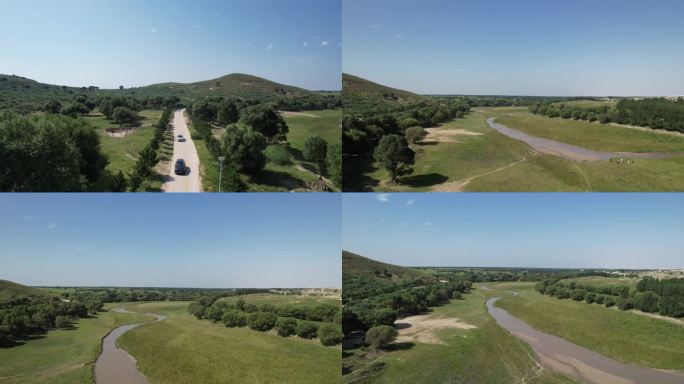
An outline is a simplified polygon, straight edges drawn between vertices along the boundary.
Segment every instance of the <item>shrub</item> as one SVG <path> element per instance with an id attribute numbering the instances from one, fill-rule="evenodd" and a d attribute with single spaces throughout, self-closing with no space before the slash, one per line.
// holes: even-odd
<path id="1" fill-rule="evenodd" d="M 242 312 L 238 310 L 229 310 L 224 313 L 222 319 L 223 323 L 228 327 L 241 327 L 247 325 L 247 316 Z"/>
<path id="2" fill-rule="evenodd" d="M 302 321 L 297 324 L 296 331 L 297 335 L 302 338 L 309 339 L 315 338 L 317 334 L 318 328 L 316 324 L 311 322 L 306 321 Z"/>
<path id="3" fill-rule="evenodd" d="M 274 163 L 280 165 L 288 165 L 292 162 L 290 153 L 283 146 L 279 145 L 270 145 L 266 148 L 265 153 L 266 157 L 269 162 Z"/>
<path id="4" fill-rule="evenodd" d="M 658 311 L 659 307 L 659 299 L 658 295 L 653 292 L 640 292 L 635 295 L 634 300 L 634 308 L 646 312 L 652 313 Z"/>
<path id="5" fill-rule="evenodd" d="M 621 310 L 625 311 L 633 308 L 634 307 L 634 303 L 633 299 L 629 298 L 620 298 L 620 299 L 617 304 L 618 308 Z"/>
<path id="6" fill-rule="evenodd" d="M 615 299 L 614 297 L 610 296 L 606 296 L 604 301 L 604 305 L 607 307 L 611 307 L 615 305 L 616 304 Z"/>
<path id="7" fill-rule="evenodd" d="M 277 320 L 276 316 L 270 313 L 262 312 L 255 312 L 250 314 L 248 318 L 248 324 L 251 329 L 261 331 L 267 331 L 273 328 Z"/>
<path id="8" fill-rule="evenodd" d="M 277 320 L 275 324 L 275 328 L 278 334 L 279 335 L 285 337 L 295 334 L 297 326 L 297 322 L 295 318 L 283 317 Z"/>
<path id="9" fill-rule="evenodd" d="M 70 325 L 70 321 L 68 317 L 60 315 L 57 315 L 55 319 L 55 327 L 59 329 L 68 328 Z"/>
<path id="10" fill-rule="evenodd" d="M 343 337 L 343 335 L 340 327 L 336 325 L 328 323 L 325 323 L 319 327 L 318 332 L 318 336 L 321 343 L 326 346 L 330 346 L 335 345 L 340 343 Z"/>
<path id="11" fill-rule="evenodd" d="M 414 144 L 419 141 L 423 139 L 427 134 L 427 131 L 423 128 L 419 126 L 414 126 L 416 127 L 410 127 L 405 130 L 404 135 L 406 139 L 409 143 Z"/>
<path id="12" fill-rule="evenodd" d="M 398 333 L 396 329 L 390 326 L 384 325 L 373 327 L 366 332 L 365 337 L 365 341 L 371 348 L 375 349 L 380 348 L 394 341 Z"/>

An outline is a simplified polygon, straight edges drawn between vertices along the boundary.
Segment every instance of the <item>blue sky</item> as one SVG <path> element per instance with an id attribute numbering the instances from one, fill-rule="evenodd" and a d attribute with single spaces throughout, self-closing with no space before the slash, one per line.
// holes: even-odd
<path id="1" fill-rule="evenodd" d="M 139 86 L 168 81 L 189 82 L 211 79 L 235 72 L 248 73 L 279 82 L 315 90 L 340 90 L 341 52 L 340 0 L 264 0 L 236 1 L 214 0 L 100 0 L 91 4 L 75 0 L 0 0 L 2 19 L 0 26 L 0 73 L 18 75 L 53 84 L 76 86 L 94 85 L 107 88 Z"/>
<path id="2" fill-rule="evenodd" d="M 677 0 L 597 0 L 560 1 L 536 0 L 509 1 L 505 0 L 473 1 L 438 0 L 344 0 L 342 21 L 343 37 L 343 71 L 381 83 L 421 93 L 535 95 L 684 95 L 684 2 Z"/>
<path id="3" fill-rule="evenodd" d="M 568 267 L 574 268 L 684 268 L 684 194 L 640 194 L 506 193 L 472 194 L 436 193 L 426 194 L 400 193 L 396 194 L 344 194 L 343 199 L 343 249 L 375 259 L 399 265 L 420 266 Z"/>
<path id="4" fill-rule="evenodd" d="M 0 194 L 0 278 L 30 285 L 166 286 L 185 287 L 341 287 L 340 254 L 340 194 L 245 194 L 180 194 L 176 195 L 140 194 Z"/>

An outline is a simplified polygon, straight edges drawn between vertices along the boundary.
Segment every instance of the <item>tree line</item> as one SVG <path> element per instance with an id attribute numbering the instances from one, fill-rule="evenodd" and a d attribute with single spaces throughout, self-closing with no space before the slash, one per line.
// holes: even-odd
<path id="1" fill-rule="evenodd" d="M 207 296 L 195 302 L 191 303 L 188 309 L 189 313 L 199 319 L 207 319 L 213 322 L 221 322 L 227 327 L 242 327 L 247 326 L 251 329 L 263 332 L 275 329 L 278 334 L 283 337 L 294 335 L 307 339 L 318 338 L 321 344 L 328 346 L 339 344 L 342 339 L 342 332 L 340 328 L 341 314 L 339 306 L 327 303 L 291 304 L 276 305 L 266 304 L 257 305 L 246 301 L 241 298 L 232 303 L 221 300 L 215 296 Z"/>
<path id="2" fill-rule="evenodd" d="M 592 107 L 571 106 L 563 104 L 534 104 L 528 108 L 531 113 L 557 118 L 581 120 L 593 122 L 597 121 L 604 124 L 612 122 L 623 124 L 654 128 L 671 131 L 684 132 L 684 99 L 670 100 L 663 98 L 648 98 L 639 100 L 631 99 L 620 99 L 615 107 L 603 105 Z"/>
<path id="3" fill-rule="evenodd" d="M 581 284 L 574 281 L 565 282 L 552 279 L 548 279 L 536 284 L 535 289 L 542 294 L 553 296 L 560 299 L 571 299 L 577 301 L 585 301 L 589 304 L 593 303 L 602 304 L 608 307 L 616 306 L 621 310 L 635 309 L 650 313 L 658 313 L 665 316 L 676 317 L 684 317 L 684 279 L 669 279 L 659 280 L 648 277 L 638 282 L 636 290 L 630 290 L 629 286 L 617 285 L 597 285 Z"/>

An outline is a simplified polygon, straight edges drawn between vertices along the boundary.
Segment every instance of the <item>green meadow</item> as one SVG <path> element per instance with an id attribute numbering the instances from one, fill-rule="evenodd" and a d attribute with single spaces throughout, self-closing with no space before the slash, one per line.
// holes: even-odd
<path id="1" fill-rule="evenodd" d="M 508 296 L 497 302 L 496 306 L 504 309 L 514 316 L 520 318 L 539 331 L 555 335 L 582 346 L 623 362 L 651 368 L 679 370 L 684 369 L 684 327 L 680 324 L 605 307 L 601 305 L 574 301 L 570 299 L 563 300 L 540 294 L 534 290 L 534 283 L 519 283 L 515 285 L 502 284 L 489 286 L 497 289 L 518 291 L 522 294 L 515 296 Z"/>
<path id="2" fill-rule="evenodd" d="M 140 327 L 126 333 L 119 339 L 118 344 L 137 359 L 139 369 L 153 383 L 273 383 L 280 382 L 313 383 L 333 383 L 338 380 L 341 360 L 339 347 L 325 347 L 317 340 L 306 340 L 295 337 L 282 338 L 273 331 L 263 333 L 245 328 L 228 328 L 220 323 L 213 323 L 207 320 L 199 320 L 187 313 L 188 302 L 162 302 L 158 303 L 140 303 L 127 306 L 127 310 L 164 314 L 170 316 L 166 320 Z"/>
<path id="3" fill-rule="evenodd" d="M 86 319 L 81 319 L 74 323 L 72 329 L 58 330 L 52 330 L 43 336 L 34 337 L 23 344 L 8 348 L 0 348 L 0 382 L 10 384 L 69 383 L 89 384 L 94 382 L 93 371 L 93 365 L 100 352 L 101 340 L 110 330 L 122 325 L 141 322 L 154 319 L 148 316 L 107 311 Z"/>

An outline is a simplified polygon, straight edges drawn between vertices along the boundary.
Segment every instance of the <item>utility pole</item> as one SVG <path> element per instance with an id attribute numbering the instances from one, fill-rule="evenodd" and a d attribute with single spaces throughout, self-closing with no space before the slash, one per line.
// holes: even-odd
<path id="1" fill-rule="evenodd" d="M 218 157 L 220 167 L 219 182 L 218 192 L 220 193 L 221 191 L 222 176 L 223 166 L 225 159 L 225 157 L 221 156 L 222 157 Z"/>

